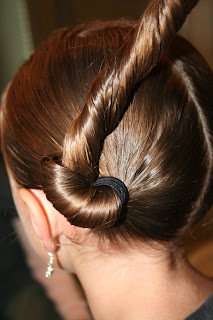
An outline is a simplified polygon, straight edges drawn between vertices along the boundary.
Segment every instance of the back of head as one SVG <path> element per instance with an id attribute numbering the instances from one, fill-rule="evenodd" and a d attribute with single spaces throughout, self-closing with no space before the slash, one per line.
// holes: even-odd
<path id="1" fill-rule="evenodd" d="M 22 187 L 42 189 L 53 204 L 74 225 L 92 229 L 100 235 L 108 237 L 113 241 L 134 239 L 163 241 L 178 240 L 206 211 L 210 204 L 212 157 L 211 129 L 213 104 L 213 74 L 200 54 L 184 39 L 175 35 L 180 28 L 197 1 L 156 1 L 152 1 L 139 22 L 123 20 L 91 23 L 73 28 L 60 30 L 38 48 L 29 60 L 20 68 L 10 86 L 3 112 L 1 133 L 2 137 L 2 149 L 7 163 L 17 183 Z M 129 201 L 123 204 L 115 191 L 108 186 L 93 185 L 99 176 L 112 176 L 124 182 L 129 191 Z"/>

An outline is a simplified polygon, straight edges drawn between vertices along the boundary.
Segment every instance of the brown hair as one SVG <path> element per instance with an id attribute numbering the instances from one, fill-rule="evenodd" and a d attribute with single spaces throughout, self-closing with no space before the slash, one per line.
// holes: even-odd
<path id="1" fill-rule="evenodd" d="M 2 147 L 5 158 L 17 183 L 22 187 L 43 189 L 50 201 L 74 225 L 90 228 L 112 240 L 134 238 L 132 239 L 167 241 L 177 238 L 205 213 L 210 203 L 212 156 L 211 133 L 213 98 L 213 74 L 200 54 L 184 39 L 175 35 L 185 20 L 187 15 L 196 4 L 196 0 L 186 1 L 174 0 L 170 1 L 156 0 L 151 2 L 138 23 L 124 20 L 104 22 L 100 21 L 61 30 L 40 46 L 26 63 L 19 69 L 10 86 L 3 112 L 2 131 Z M 113 176 L 123 181 L 128 188 L 130 196 L 128 203 L 123 207 L 117 193 L 107 186 L 91 186 L 98 176 Z"/>

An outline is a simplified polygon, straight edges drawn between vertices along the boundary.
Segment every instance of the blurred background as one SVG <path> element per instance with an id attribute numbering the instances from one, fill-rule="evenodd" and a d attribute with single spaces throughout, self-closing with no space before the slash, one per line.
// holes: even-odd
<path id="1" fill-rule="evenodd" d="M 135 19 L 139 18 L 147 4 L 148 0 L 135 0 L 131 1 L 127 0 L 28 0 L 0 0 L 0 89 L 1 93 L 18 68 L 29 56 L 38 45 L 55 29 L 70 25 L 74 25 L 96 19 L 110 19 L 122 17 Z M 61 319 L 53 305 L 48 299 L 42 287 L 32 278 L 31 273 L 25 263 L 24 255 L 12 223 L 16 213 L 13 205 L 6 173 L 2 160 L 0 159 L 0 262 L 0 320 L 47 319 Z M 199 49 L 213 69 L 213 0 L 200 0 L 200 2 L 190 15 L 180 32 L 185 37 Z M 186 247 L 190 260 L 198 269 L 207 274 L 213 276 L 213 214 L 211 210 L 208 215 L 192 233 L 186 243 Z"/>

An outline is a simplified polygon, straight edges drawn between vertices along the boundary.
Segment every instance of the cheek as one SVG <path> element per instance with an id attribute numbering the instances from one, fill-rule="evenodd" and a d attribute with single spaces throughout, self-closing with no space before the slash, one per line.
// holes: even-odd
<path id="1" fill-rule="evenodd" d="M 13 225 L 17 234 L 19 238 L 19 240 L 24 251 L 26 258 L 26 259 L 31 266 L 31 264 L 32 257 L 37 257 L 37 259 L 42 260 L 44 265 L 47 261 L 48 260 L 47 255 L 44 249 L 41 241 L 32 233 L 34 232 L 30 230 L 30 226 L 29 225 L 27 229 L 25 225 L 21 220 L 17 218 L 13 223 Z"/>
<path id="2" fill-rule="evenodd" d="M 12 189 L 12 193 L 14 202 L 20 219 L 16 219 L 16 221 L 14 225 L 18 234 L 20 241 L 24 250 L 26 254 L 26 258 L 28 259 L 28 257 L 31 253 L 31 251 L 36 251 L 34 252 L 38 255 L 46 262 L 48 261 L 48 257 L 45 248 L 44 250 L 43 242 L 38 238 L 33 229 L 29 210 L 25 203 L 18 197 L 16 190 L 15 191 L 13 187 Z"/>
<path id="3" fill-rule="evenodd" d="M 37 239 L 32 239 L 31 234 L 26 233 L 24 226 L 22 222 L 19 218 L 15 218 L 13 222 L 14 229 L 16 230 L 18 237 L 25 255 L 25 259 L 27 263 L 27 264 L 30 268 L 30 270 L 33 275 L 35 279 L 41 283 L 46 280 L 45 275 L 46 269 L 47 259 L 42 259 L 40 258 L 44 258 L 43 254 L 45 255 L 45 251 L 42 255 L 40 248 L 38 254 L 38 248 L 39 244 L 36 244 Z M 28 240 L 30 239 L 31 241 Z"/>

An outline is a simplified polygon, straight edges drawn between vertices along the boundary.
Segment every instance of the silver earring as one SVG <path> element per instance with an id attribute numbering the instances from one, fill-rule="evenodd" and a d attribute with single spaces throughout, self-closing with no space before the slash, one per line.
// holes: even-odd
<path id="1" fill-rule="evenodd" d="M 47 269 L 45 275 L 45 276 L 47 279 L 51 279 L 52 274 L 54 271 L 53 265 L 54 261 L 53 253 L 49 252 L 48 251 L 49 261 L 47 265 Z"/>

